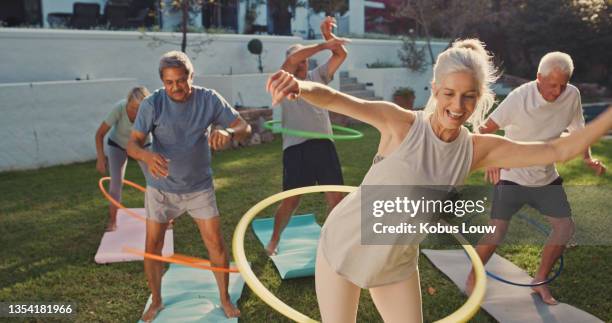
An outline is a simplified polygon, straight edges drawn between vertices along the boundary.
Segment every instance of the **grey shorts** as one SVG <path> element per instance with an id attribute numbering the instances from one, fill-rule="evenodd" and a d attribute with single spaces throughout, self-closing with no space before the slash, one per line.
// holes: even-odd
<path id="1" fill-rule="evenodd" d="M 514 214 L 516 213 L 526 204 L 537 210 L 544 215 L 557 218 L 566 218 L 571 216 L 571 208 L 569 204 L 568 198 L 562 185 L 563 179 L 559 177 L 547 185 L 536 187 L 523 186 L 514 182 L 506 180 L 501 180 L 495 185 L 491 214 L 491 218 L 509 221 Z"/>
<path id="2" fill-rule="evenodd" d="M 162 191 L 150 186 L 147 186 L 145 197 L 146 218 L 159 223 L 166 223 L 186 212 L 187 212 L 195 219 L 209 219 L 219 215 L 214 189 L 212 188 L 202 191 L 190 193 L 172 193 Z"/>

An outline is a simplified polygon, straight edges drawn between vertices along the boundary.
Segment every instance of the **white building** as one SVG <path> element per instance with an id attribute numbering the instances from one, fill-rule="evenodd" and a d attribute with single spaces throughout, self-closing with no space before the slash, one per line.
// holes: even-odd
<path id="1" fill-rule="evenodd" d="M 169 32 L 107 30 L 103 26 L 90 30 L 76 30 L 68 28 L 0 28 L 0 103 L 0 171 L 35 168 L 95 159 L 94 133 L 103 118 L 118 100 L 123 98 L 131 87 L 142 84 L 152 90 L 161 86 L 157 69 L 160 56 L 167 51 L 179 49 L 180 34 Z M 215 89 L 233 105 L 245 107 L 268 107 L 272 104 L 264 86 L 268 74 L 279 69 L 285 58 L 284 52 L 291 45 L 297 43 L 311 44 L 322 41 L 303 39 L 317 34 L 323 14 L 314 14 L 306 8 L 296 8 L 290 23 L 273 24 L 271 16 L 278 22 L 278 15 L 266 5 L 260 5 L 253 25 L 273 29 L 277 32 L 291 28 L 290 35 L 255 35 L 223 33 L 189 33 L 186 53 L 192 58 L 195 69 L 194 84 Z M 431 68 L 422 73 L 412 72 L 403 67 L 387 68 L 369 68 L 373 63 L 382 62 L 394 67 L 401 64 L 397 54 L 403 43 L 398 40 L 353 39 L 347 46 L 349 54 L 330 86 L 361 97 L 374 97 L 392 101 L 395 89 L 410 86 L 416 94 L 415 106 L 423 106 L 428 97 Z M 0 18 L 6 25 L 35 26 L 46 25 L 68 23 L 84 26 L 108 11 L 106 0 L 83 0 L 85 17 L 71 18 L 74 0 L 0 0 Z M 246 0 L 236 6 L 204 8 L 194 21 L 204 27 L 217 26 L 244 32 L 247 27 L 245 23 Z M 338 18 L 338 34 L 362 34 L 367 24 L 364 16 L 369 7 L 382 5 L 359 0 L 349 0 L 351 8 L 344 16 Z M 254 38 L 260 39 L 264 48 L 261 55 L 262 71 L 259 70 L 258 57 L 247 51 L 247 44 Z M 178 23 L 176 12 L 161 10 L 161 22 L 166 27 Z M 329 52 L 321 52 L 311 58 L 319 65 L 329 58 Z M 436 55 L 447 46 L 446 41 L 432 44 Z M 123 23 L 142 23 L 143 19 L 133 17 Z M 208 40 L 201 46 L 193 44 Z"/>
<path id="2" fill-rule="evenodd" d="M 127 25 L 122 25 L 122 30 L 144 24 L 150 25 L 155 24 L 160 26 L 163 31 L 175 31 L 181 21 L 182 13 L 170 5 L 171 0 L 25 0 L 2 0 L 0 4 L 0 19 L 7 27 L 39 25 L 45 28 L 63 26 L 69 27 L 76 15 L 96 26 L 104 25 L 108 26 L 107 14 L 107 6 L 120 7 L 114 11 L 120 11 L 124 6 L 125 14 L 119 13 L 114 15 L 123 15 L 132 21 Z M 308 7 L 308 2 L 302 7 L 281 9 L 275 6 L 273 1 L 261 0 L 218 0 L 216 1 L 205 1 L 200 11 L 191 13 L 191 26 L 197 29 L 215 27 L 240 33 L 262 33 L 299 36 L 305 39 L 318 37 L 320 32 L 318 27 L 325 13 L 316 13 Z M 364 33 L 366 8 L 385 8 L 384 1 L 349 0 L 349 10 L 342 16 L 338 15 L 338 33 L 360 35 Z M 75 3 L 84 3 L 89 5 L 84 16 L 75 12 Z M 256 12 L 256 19 L 250 25 L 246 22 L 248 9 Z M 91 8 L 97 8 L 97 17 L 92 16 Z M 86 26 L 78 29 L 88 29 Z M 149 11 L 144 15 L 148 7 Z"/>

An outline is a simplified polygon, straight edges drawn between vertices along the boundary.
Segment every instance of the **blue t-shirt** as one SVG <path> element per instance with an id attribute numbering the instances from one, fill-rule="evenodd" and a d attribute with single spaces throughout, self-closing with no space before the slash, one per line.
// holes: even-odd
<path id="1" fill-rule="evenodd" d="M 210 165 L 211 156 L 208 141 L 208 129 L 211 124 L 217 124 L 227 127 L 238 118 L 238 112 L 232 108 L 226 100 L 214 90 L 193 86 L 192 94 L 187 102 L 177 102 L 168 97 L 164 89 L 159 89 L 142 101 L 134 124 L 133 129 L 145 134 L 152 133 L 153 137 L 152 151 L 160 154 L 169 160 L 168 170 L 169 174 L 166 178 L 154 178 L 149 172 L 145 172 L 147 184 L 160 190 L 173 193 L 187 193 L 196 192 L 212 188 L 212 171 Z"/>

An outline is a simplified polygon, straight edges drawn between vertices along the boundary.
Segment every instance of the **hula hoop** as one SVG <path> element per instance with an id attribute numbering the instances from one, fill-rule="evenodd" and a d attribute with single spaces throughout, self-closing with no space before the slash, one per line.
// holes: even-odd
<path id="1" fill-rule="evenodd" d="M 124 209 L 124 210 L 128 215 L 133 217 L 141 221 L 146 222 L 146 219 L 138 213 L 132 211 L 116 200 L 107 192 L 103 184 L 105 181 L 109 181 L 112 179 L 109 177 L 101 177 L 98 183 L 99 188 L 103 195 L 109 202 L 115 206 L 120 209 Z M 142 192 L 146 192 L 146 189 L 140 185 L 130 181 L 124 179 L 122 184 L 126 184 L 139 190 Z"/>
<path id="2" fill-rule="evenodd" d="M 266 303 L 274 309 L 285 316 L 297 322 L 317 322 L 289 306 L 279 299 L 273 294 L 261 283 L 253 272 L 247 260 L 244 248 L 244 238 L 249 224 L 256 215 L 272 204 L 292 196 L 311 193 L 332 191 L 349 193 L 355 191 L 358 187 L 335 185 L 323 185 L 317 186 L 304 187 L 281 192 L 268 197 L 250 208 L 243 216 L 237 225 L 233 237 L 232 245 L 235 262 L 244 280 L 254 293 Z M 484 298 L 486 283 L 484 267 L 478 255 L 475 250 L 463 237 L 455 235 L 455 237 L 463 246 L 472 261 L 476 276 L 476 281 L 474 289 L 467 301 L 455 312 L 436 322 L 447 323 L 464 322 L 470 319 L 478 310 Z"/>
<path id="3" fill-rule="evenodd" d="M 210 264 L 209 260 L 178 254 L 168 257 L 152 254 L 128 247 L 124 247 L 121 249 L 125 252 L 135 254 L 147 258 L 160 261 L 179 264 L 199 269 L 215 271 L 220 272 L 237 273 L 239 270 L 233 267 L 228 268 L 203 265 L 200 263 Z M 137 213 L 132 211 L 113 198 L 105 189 L 103 183 L 110 180 L 110 177 L 104 177 L 99 180 L 98 185 L 104 197 L 115 206 L 125 211 L 129 215 L 141 221 L 146 222 L 146 219 Z M 146 192 L 146 189 L 140 185 L 125 179 L 124 178 L 123 183 L 133 187 L 142 192 Z"/>
<path id="4" fill-rule="evenodd" d="M 168 257 L 162 256 L 157 255 L 141 251 L 133 248 L 127 247 L 123 247 L 122 251 L 133 254 L 137 255 L 142 256 L 149 259 L 171 263 L 174 263 L 195 268 L 197 269 L 208 270 L 219 272 L 234 273 L 239 273 L 238 269 L 234 267 L 224 268 L 226 267 L 216 267 L 202 264 L 211 264 L 210 260 L 203 259 L 179 254 L 174 254 Z"/>
<path id="5" fill-rule="evenodd" d="M 337 125 L 332 125 L 332 129 L 334 130 L 346 132 L 348 134 L 326 134 L 315 132 L 284 128 L 274 125 L 278 125 L 282 122 L 278 120 L 271 120 L 264 123 L 264 128 L 270 130 L 275 133 L 282 133 L 293 136 L 312 139 L 323 139 L 346 140 L 350 140 L 359 139 L 363 137 L 363 133 L 357 130 Z"/>
<path id="6" fill-rule="evenodd" d="M 515 286 L 524 287 L 535 287 L 545 285 L 550 283 L 556 279 L 561 273 L 564 267 L 564 258 L 562 254 L 559 258 L 559 265 L 558 269 L 553 276 L 543 281 L 536 283 L 532 283 L 526 284 L 522 283 L 518 283 L 507 280 L 502 277 L 495 274 L 487 270 L 486 272 L 487 276 L 504 283 Z M 517 214 L 518 217 L 532 225 L 538 229 L 542 233 L 548 235 L 549 232 L 539 223 L 521 214 Z"/>

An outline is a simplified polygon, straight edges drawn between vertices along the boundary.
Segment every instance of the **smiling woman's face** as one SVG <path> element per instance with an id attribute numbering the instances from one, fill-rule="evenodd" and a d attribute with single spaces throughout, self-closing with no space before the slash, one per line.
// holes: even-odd
<path id="1" fill-rule="evenodd" d="M 457 72 L 449 74 L 438 84 L 432 86 L 436 100 L 436 118 L 441 124 L 443 129 L 459 129 L 470 117 L 475 110 L 478 99 L 477 82 L 473 75 L 468 72 Z"/>

